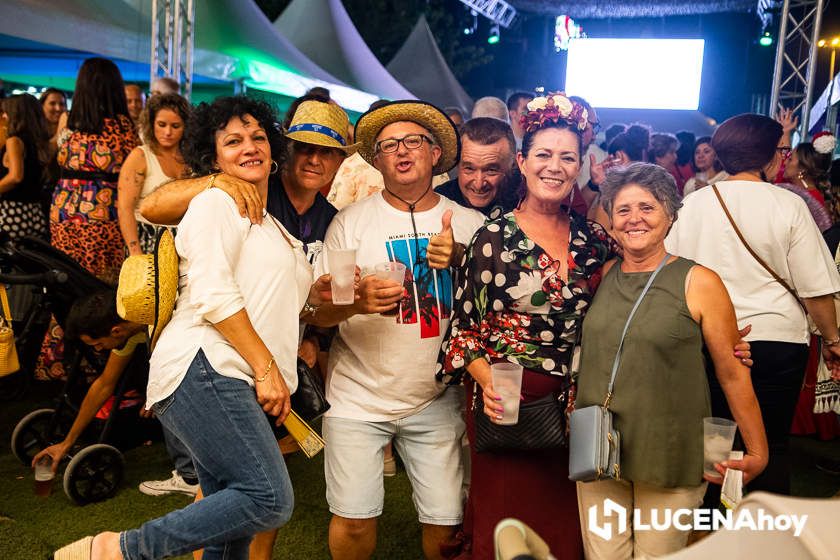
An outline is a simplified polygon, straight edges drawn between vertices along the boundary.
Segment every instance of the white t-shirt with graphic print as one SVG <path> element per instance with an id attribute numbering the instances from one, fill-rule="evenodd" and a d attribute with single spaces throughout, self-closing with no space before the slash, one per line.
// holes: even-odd
<path id="1" fill-rule="evenodd" d="M 443 196 L 433 209 L 414 213 L 417 236 L 415 240 L 409 213 L 393 207 L 378 193 L 340 210 L 329 226 L 324 243 L 326 253 L 331 249 L 356 248 L 356 264 L 366 273 L 382 262 L 398 261 L 407 265 L 406 286 L 409 296 L 404 299 L 396 316 L 356 315 L 341 323 L 330 350 L 328 371 L 327 398 L 332 406 L 326 416 L 367 421 L 391 421 L 409 416 L 421 410 L 440 394 L 445 387 L 435 381 L 435 366 L 442 338 L 447 331 L 452 308 L 453 286 L 451 270 L 434 270 L 429 268 L 425 256 L 429 239 L 440 232 L 442 216 L 447 209 L 453 210 L 452 224 L 455 241 L 467 245 L 484 221 L 484 216 L 476 211 L 464 208 Z M 328 272 L 326 254 L 316 263 L 317 276 Z"/>

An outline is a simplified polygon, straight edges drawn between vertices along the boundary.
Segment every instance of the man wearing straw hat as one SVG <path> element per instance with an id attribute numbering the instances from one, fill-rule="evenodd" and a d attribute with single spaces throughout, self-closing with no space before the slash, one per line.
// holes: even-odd
<path id="1" fill-rule="evenodd" d="M 331 224 L 325 239 L 326 258 L 318 260 L 317 274 L 326 272 L 330 249 L 356 249 L 356 265 L 363 270 L 356 303 L 347 306 L 325 305 L 312 313 L 309 320 L 322 326 L 339 325 L 339 331 L 330 351 L 327 397 L 332 407 L 324 419 L 326 495 L 332 514 L 328 542 L 334 560 L 368 558 L 375 550 L 377 518 L 383 510 L 383 449 L 392 438 L 407 470 L 423 532 L 423 549 L 427 558 L 440 558 L 440 546 L 462 520 L 461 485 L 462 480 L 461 439 L 464 429 L 460 410 L 463 394 L 435 383 L 434 371 L 441 340 L 447 328 L 452 302 L 452 262 L 458 262 L 465 246 L 483 222 L 483 216 L 433 192 L 432 177 L 454 167 L 460 150 L 457 129 L 442 111 L 424 102 L 402 101 L 387 104 L 363 114 L 354 129 L 361 156 L 383 174 L 385 190 L 341 210 Z M 403 285 L 365 273 L 390 260 L 407 266 Z"/>
<path id="2" fill-rule="evenodd" d="M 161 224 L 177 224 L 186 211 L 190 202 L 197 194 L 210 187 L 220 188 L 234 199 L 243 217 L 248 216 L 253 223 L 261 223 L 264 217 L 264 210 L 279 220 L 290 233 L 306 245 L 309 261 L 314 261 L 320 251 L 327 227 L 337 211 L 319 191 L 330 184 L 345 157 L 355 152 L 358 144 L 350 144 L 347 139 L 349 124 L 347 114 L 336 104 L 310 100 L 299 104 L 285 135 L 290 140 L 288 161 L 282 170 L 276 170 L 271 176 L 266 204 L 264 208 L 254 186 L 242 180 L 223 173 L 205 177 L 172 181 L 158 189 L 141 203 L 140 211 L 144 217 Z"/>

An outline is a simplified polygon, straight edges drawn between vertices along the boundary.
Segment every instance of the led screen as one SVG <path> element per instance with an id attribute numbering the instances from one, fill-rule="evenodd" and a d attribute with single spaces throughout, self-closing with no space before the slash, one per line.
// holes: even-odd
<path id="1" fill-rule="evenodd" d="M 595 107 L 694 110 L 698 108 L 704 45 L 704 40 L 686 39 L 605 39 L 584 38 L 571 41 L 569 46 L 565 90 L 568 94 L 582 96 Z"/>

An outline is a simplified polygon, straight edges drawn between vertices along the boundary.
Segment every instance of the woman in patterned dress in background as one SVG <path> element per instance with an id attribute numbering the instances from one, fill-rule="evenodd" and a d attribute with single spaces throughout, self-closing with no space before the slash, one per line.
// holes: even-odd
<path id="1" fill-rule="evenodd" d="M 71 111 L 59 122 L 58 157 L 61 177 L 55 189 L 50 210 L 50 230 L 53 246 L 66 253 L 92 274 L 110 284 L 116 284 L 125 253 L 117 219 L 117 184 L 119 172 L 126 157 L 139 143 L 136 130 L 128 115 L 123 81 L 119 70 L 113 62 L 102 58 L 89 58 L 83 64 L 78 73 Z M 64 376 L 62 331 L 53 319 L 35 371 L 38 378 L 56 378 Z"/>

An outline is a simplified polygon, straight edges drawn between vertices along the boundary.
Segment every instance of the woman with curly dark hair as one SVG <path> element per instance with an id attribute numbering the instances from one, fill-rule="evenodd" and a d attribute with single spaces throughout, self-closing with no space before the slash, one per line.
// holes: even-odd
<path id="1" fill-rule="evenodd" d="M 151 223 L 139 213 L 139 203 L 164 183 L 183 177 L 186 173 L 187 167 L 181 152 L 185 128 L 191 109 L 188 101 L 177 94 L 163 94 L 151 97 L 140 117 L 141 135 L 147 142 L 133 150 L 125 162 L 120 173 L 118 188 L 118 209 L 120 228 L 129 254 L 133 255 L 152 252 L 158 232 L 162 226 Z"/>
<path id="2" fill-rule="evenodd" d="M 205 190 L 193 199 L 181 222 L 175 244 L 179 257 L 179 295 L 172 319 L 165 327 L 151 357 L 147 403 L 164 426 L 184 442 L 194 460 L 204 499 L 123 533 L 107 532 L 75 542 L 56 553 L 56 558 L 162 558 L 180 555 L 204 547 L 204 558 L 246 559 L 253 534 L 282 526 L 291 516 L 294 495 L 287 471 L 265 412 L 284 420 L 290 410 L 289 395 L 297 388 L 296 361 L 299 313 L 305 303 L 320 305 L 319 283 L 312 287 L 312 270 L 299 243 L 270 215 L 257 225 L 241 217 L 234 200 L 213 185 L 215 175 L 209 175 Z M 280 167 L 271 154 L 282 154 L 283 137 L 268 105 L 242 96 L 222 98 L 198 106 L 191 117 L 184 152 L 185 159 L 195 173 L 227 173 L 254 184 L 263 202 L 268 195 L 269 175 Z"/>

